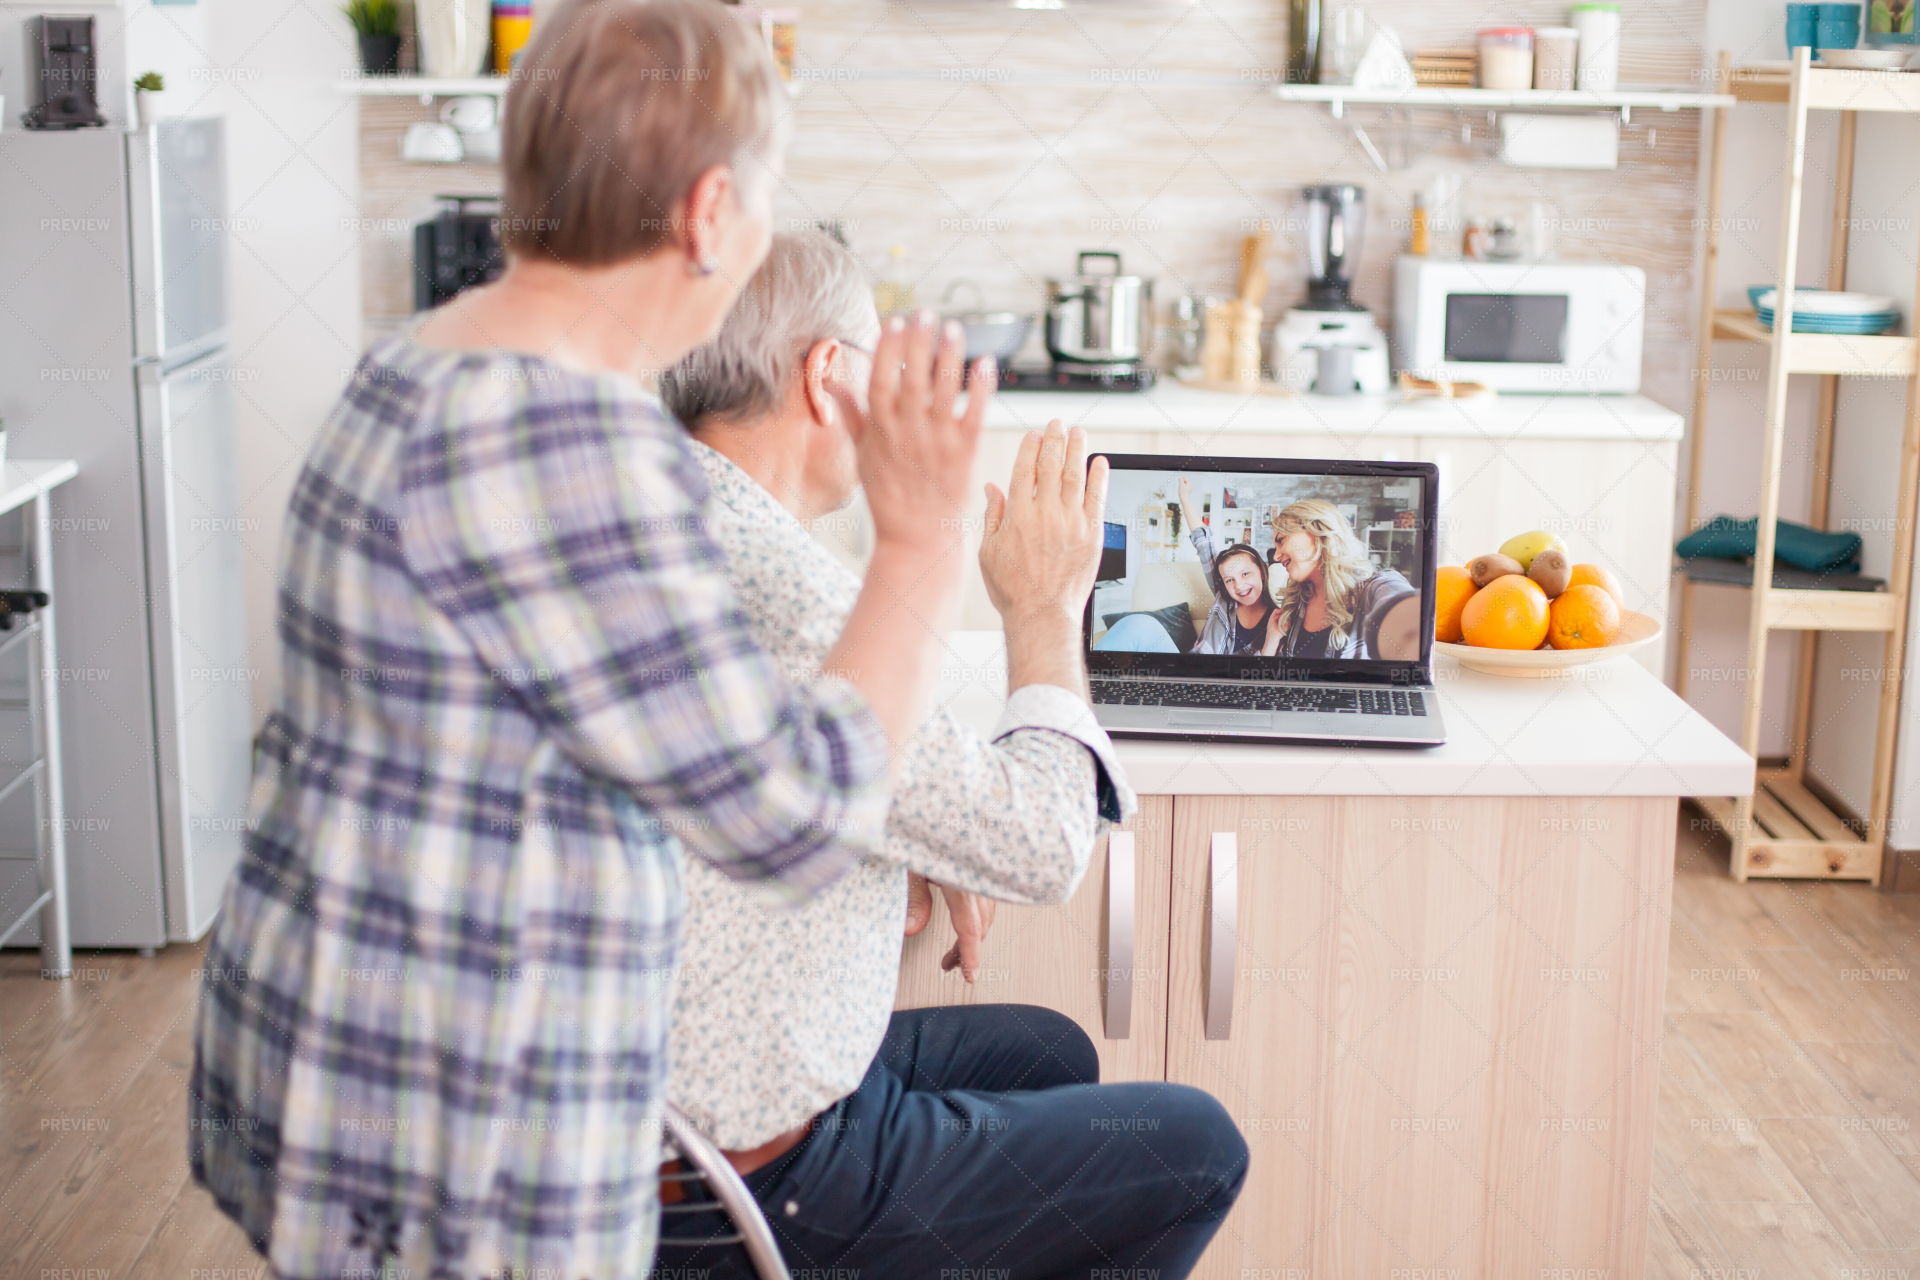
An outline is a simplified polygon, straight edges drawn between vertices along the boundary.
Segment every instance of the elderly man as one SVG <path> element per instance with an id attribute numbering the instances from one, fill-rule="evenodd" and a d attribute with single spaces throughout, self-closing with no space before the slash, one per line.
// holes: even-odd
<path id="1" fill-rule="evenodd" d="M 882 850 L 813 902 L 789 913 L 690 862 L 686 938 L 672 1029 L 670 1098 L 727 1152 L 769 1215 L 791 1268 L 906 1280 L 990 1271 L 1018 1280 L 1117 1273 L 1185 1277 L 1232 1204 L 1245 1175 L 1247 1148 L 1221 1106 L 1204 1092 L 1162 1083 L 1100 1084 L 1091 1040 L 1067 1017 L 1029 1006 L 969 1006 L 892 1013 L 911 870 L 959 893 L 1027 903 L 1065 901 L 1080 881 L 1102 824 L 1123 818 L 1134 800 L 1086 703 L 1078 623 L 1098 560 L 1106 468 L 1086 469 L 1084 434 L 1054 425 L 1023 440 L 1007 495 L 990 486 L 982 571 L 1007 633 L 1010 696 L 999 726 L 986 738 L 937 711 L 906 746 Z M 807 522 L 848 505 L 859 486 L 853 442 L 879 324 L 860 265 L 824 235 L 781 236 L 717 338 L 663 378 L 662 396 L 690 430 L 713 487 L 712 524 L 750 630 L 801 679 L 813 677 L 844 627 L 859 581 L 807 532 Z M 722 1227 L 713 1213 L 669 1214 L 659 1266 L 726 1277 L 750 1275 L 739 1248 L 697 1243 Z M 972 969 L 976 924 L 950 959 Z M 964 896 L 956 920 L 976 918 Z"/>

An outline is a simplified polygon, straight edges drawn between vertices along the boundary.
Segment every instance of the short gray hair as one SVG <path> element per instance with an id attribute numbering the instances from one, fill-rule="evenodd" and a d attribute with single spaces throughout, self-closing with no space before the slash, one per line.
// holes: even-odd
<path id="1" fill-rule="evenodd" d="M 751 422 L 775 413 L 783 405 L 789 380 L 798 375 L 804 355 L 817 342 L 831 338 L 860 342 L 875 329 L 875 312 L 868 277 L 856 257 L 824 233 L 811 232 L 775 234 L 768 257 L 744 289 L 714 341 L 690 354 L 660 377 L 660 393 L 668 408 L 689 428 L 706 418 L 738 423 Z"/>

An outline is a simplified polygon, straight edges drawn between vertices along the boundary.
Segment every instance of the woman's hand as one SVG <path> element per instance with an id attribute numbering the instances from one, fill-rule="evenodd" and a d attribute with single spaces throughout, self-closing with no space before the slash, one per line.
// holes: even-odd
<path id="1" fill-rule="evenodd" d="M 961 504 L 988 404 L 996 382 L 992 357 L 977 361 L 964 413 L 954 412 L 964 374 L 964 330 L 955 322 L 937 332 L 935 316 L 924 311 L 910 322 L 899 316 L 887 322 L 874 354 L 868 413 L 861 415 L 849 396 L 840 398 L 853 423 L 859 473 L 874 523 L 877 544 L 929 550 L 952 542 L 963 527 Z"/>
<path id="2" fill-rule="evenodd" d="M 1200 521 L 1195 511 L 1193 499 L 1193 483 L 1190 477 L 1181 476 L 1178 482 L 1177 491 L 1184 524 L 1189 532 L 1200 527 Z"/>
<path id="3" fill-rule="evenodd" d="M 1263 656 L 1275 656 L 1284 637 L 1284 631 L 1281 624 L 1281 611 L 1277 607 L 1268 613 L 1263 644 L 1261 652 Z"/>

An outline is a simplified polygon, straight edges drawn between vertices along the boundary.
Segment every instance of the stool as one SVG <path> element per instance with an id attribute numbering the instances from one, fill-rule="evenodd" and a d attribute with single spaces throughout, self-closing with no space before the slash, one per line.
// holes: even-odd
<path id="1" fill-rule="evenodd" d="M 665 1135 L 678 1151 L 687 1170 L 662 1175 L 662 1180 L 684 1184 L 703 1183 L 734 1224 L 734 1232 L 693 1240 L 660 1239 L 659 1248 L 742 1244 L 759 1280 L 787 1280 L 789 1275 L 770 1227 L 755 1198 L 724 1155 L 677 1109 L 669 1104 L 664 1107 Z M 679 1204 L 661 1204 L 662 1215 L 714 1212 L 714 1202 L 693 1202 L 683 1197 Z"/>

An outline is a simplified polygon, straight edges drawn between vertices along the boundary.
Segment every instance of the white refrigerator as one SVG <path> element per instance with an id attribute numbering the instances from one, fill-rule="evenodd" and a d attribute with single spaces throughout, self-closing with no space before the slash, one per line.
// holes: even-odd
<path id="1" fill-rule="evenodd" d="M 53 515 L 68 860 L 73 940 L 78 947 L 151 947 L 204 935 L 241 848 L 249 781 L 254 673 L 248 666 L 243 584 L 244 533 L 233 406 L 246 386 L 227 339 L 227 193 L 223 121 L 207 118 L 167 121 L 154 129 L 0 133 L 0 407 L 13 457 L 76 458 L 80 475 L 54 494 Z"/>

